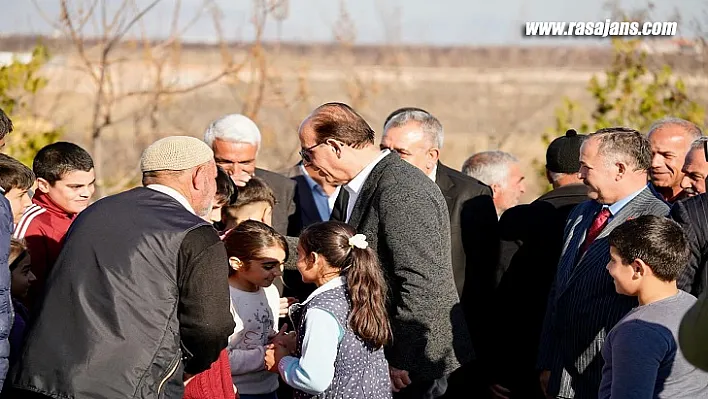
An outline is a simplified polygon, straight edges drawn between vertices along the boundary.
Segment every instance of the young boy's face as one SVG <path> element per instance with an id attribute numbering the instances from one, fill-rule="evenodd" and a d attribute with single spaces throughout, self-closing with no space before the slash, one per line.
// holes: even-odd
<path id="1" fill-rule="evenodd" d="M 95 189 L 95 172 L 93 168 L 89 172 L 81 171 L 72 171 L 67 173 L 59 180 L 52 185 L 42 178 L 38 178 L 38 189 L 45 193 L 61 208 L 68 213 L 77 214 L 87 208 Z"/>
<path id="2" fill-rule="evenodd" d="M 10 203 L 13 215 L 14 223 L 17 224 L 25 211 L 32 203 L 27 189 L 12 188 L 6 193 L 6 197 Z"/>
<path id="3" fill-rule="evenodd" d="M 610 246 L 610 260 L 606 267 L 610 274 L 614 280 L 615 288 L 617 293 L 625 295 L 635 296 L 637 292 L 640 281 L 637 277 L 633 265 L 624 263 L 615 247 Z"/>
<path id="4" fill-rule="evenodd" d="M 272 208 L 269 203 L 263 201 L 259 202 L 256 202 L 241 206 L 237 208 L 231 207 L 227 207 L 223 208 L 222 216 L 222 221 L 225 225 L 227 230 L 234 228 L 243 221 L 248 220 L 254 220 L 259 221 L 269 226 L 272 226 Z"/>

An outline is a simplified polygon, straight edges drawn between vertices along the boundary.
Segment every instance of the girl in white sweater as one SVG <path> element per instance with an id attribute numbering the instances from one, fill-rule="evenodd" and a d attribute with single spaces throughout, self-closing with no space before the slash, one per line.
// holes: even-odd
<path id="1" fill-rule="evenodd" d="M 225 236 L 223 240 L 229 257 L 229 280 L 231 299 L 235 312 L 236 329 L 233 335 L 229 338 L 228 349 L 232 377 L 241 399 L 277 399 L 278 375 L 267 372 L 264 359 L 266 350 L 271 344 L 271 340 L 276 336 L 279 311 L 279 294 L 277 288 L 271 284 L 282 272 L 282 266 L 287 257 L 288 250 L 285 238 L 268 225 L 257 221 L 249 220 L 243 222 Z"/>

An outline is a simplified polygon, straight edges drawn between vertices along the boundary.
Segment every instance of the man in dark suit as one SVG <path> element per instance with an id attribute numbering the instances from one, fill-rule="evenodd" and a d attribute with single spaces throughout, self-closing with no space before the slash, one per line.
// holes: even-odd
<path id="1" fill-rule="evenodd" d="M 521 242 L 520 248 L 515 252 L 491 302 L 491 363 L 487 365 L 493 368 L 492 391 L 511 398 L 544 399 L 538 381 L 538 374 L 535 369 L 540 337 L 549 291 L 555 275 L 563 244 L 563 232 L 568 215 L 576 205 L 587 200 L 587 189 L 578 176 L 580 147 L 586 136 L 577 134 L 576 130 L 569 130 L 566 135 L 555 139 L 549 146 L 546 153 L 546 177 L 554 189 L 529 204 L 519 205 L 509 209 L 502 215 L 499 224 L 501 240 Z"/>
<path id="2" fill-rule="evenodd" d="M 289 229 L 290 221 L 296 217 L 295 194 L 295 182 L 288 178 L 276 173 L 256 167 L 256 158 L 261 142 L 261 134 L 255 123 L 246 116 L 238 114 L 230 114 L 213 121 L 206 130 L 203 140 L 213 149 L 216 163 L 224 169 L 232 178 L 238 187 L 242 187 L 255 175 L 264 180 L 273 191 L 276 199 L 272 220 L 273 226 L 278 232 L 284 235 L 292 233 Z"/>
<path id="3" fill-rule="evenodd" d="M 297 217 L 290 227 L 291 235 L 297 236 L 305 227 L 318 222 L 329 220 L 333 207 L 341 186 L 333 185 L 326 182 L 311 165 L 306 166 L 301 162 L 284 172 L 283 174 L 295 181 L 297 194 L 295 198 L 296 208 L 298 211 Z"/>
<path id="4" fill-rule="evenodd" d="M 474 353 L 454 282 L 451 261 L 449 216 L 444 197 L 438 187 L 419 170 L 388 150 L 381 151 L 374 145 L 375 133 L 362 117 L 347 105 L 339 103 L 327 103 L 315 109 L 300 126 L 301 155 L 305 163 L 315 166 L 330 184 L 343 185 L 341 199 L 333 210 L 332 217 L 347 222 L 365 235 L 370 246 L 376 250 L 390 287 L 389 312 L 394 341 L 385 349 L 392 381 L 396 398 L 438 398 L 447 389 L 447 376 L 462 365 L 470 361 Z"/>
<path id="5" fill-rule="evenodd" d="M 549 297 L 543 328 L 537 366 L 541 373 L 541 383 L 548 396 L 560 398 L 597 398 L 603 363 L 600 351 L 607 334 L 616 323 L 638 304 L 636 298 L 617 294 L 613 280 L 605 268 L 610 258 L 607 237 L 614 228 L 629 219 L 648 214 L 662 216 L 668 215 L 669 206 L 647 185 L 648 171 L 651 166 L 651 152 L 648 140 L 635 130 L 624 128 L 608 128 L 592 133 L 580 147 L 580 177 L 588 189 L 588 195 L 591 199 L 576 206 L 570 214 L 565 228 L 563 249 Z"/>
<path id="6" fill-rule="evenodd" d="M 295 200 L 297 213 L 289 226 L 289 236 L 298 237 L 304 228 L 312 224 L 329 220 L 336 199 L 341 187 L 327 183 L 310 165 L 305 166 L 302 161 L 282 174 L 291 178 L 296 184 L 296 195 Z M 284 269 L 282 277 L 284 285 L 283 290 L 283 297 L 295 297 L 300 301 L 304 301 L 317 287 L 311 283 L 304 283 L 300 273 L 295 266 L 298 254 L 291 251 L 288 263 L 293 263 Z M 297 243 L 288 236 L 290 247 Z"/>
<path id="7" fill-rule="evenodd" d="M 690 260 L 677 282 L 679 288 L 698 297 L 705 292 L 708 282 L 708 193 L 703 193 L 691 197 L 685 200 L 676 202 L 671 209 L 670 217 L 683 227 L 688 237 L 690 250 Z M 703 145 L 703 155 L 708 163 L 708 141 L 704 139 L 700 140 Z M 708 177 L 705 182 L 708 186 Z"/>

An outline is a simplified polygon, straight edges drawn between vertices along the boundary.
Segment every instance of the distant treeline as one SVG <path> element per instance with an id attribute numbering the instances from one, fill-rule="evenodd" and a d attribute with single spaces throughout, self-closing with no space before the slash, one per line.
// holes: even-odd
<path id="1" fill-rule="evenodd" d="M 313 43 L 271 42 L 262 44 L 266 52 L 278 51 L 280 56 L 289 57 L 296 59 L 310 59 L 313 63 L 337 65 L 340 61 L 340 56 L 345 52 L 354 58 L 359 65 L 377 65 L 435 67 L 508 68 L 546 68 L 551 67 L 595 70 L 607 66 L 612 60 L 611 46 L 593 46 L 589 45 L 575 46 L 462 46 L 452 47 L 399 45 L 395 46 L 383 45 L 362 45 L 346 46 L 336 43 Z M 61 53 L 71 45 L 66 40 L 34 35 L 0 35 L 0 51 L 29 51 L 38 43 L 42 43 L 55 53 Z M 650 62 L 657 66 L 668 65 L 678 71 L 691 71 L 708 70 L 706 55 L 683 53 L 677 54 L 655 54 L 649 56 Z M 181 42 L 182 49 L 195 52 L 218 51 L 218 44 L 191 42 Z M 246 51 L 253 43 L 231 42 L 227 44 L 233 51 Z M 127 40 L 122 44 L 127 47 L 134 47 L 138 44 Z M 86 40 L 89 47 L 99 40 Z"/>

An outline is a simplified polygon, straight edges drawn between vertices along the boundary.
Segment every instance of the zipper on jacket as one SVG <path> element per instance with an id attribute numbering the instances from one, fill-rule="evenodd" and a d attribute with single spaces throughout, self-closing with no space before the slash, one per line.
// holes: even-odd
<path id="1" fill-rule="evenodd" d="M 164 386 L 168 379 L 172 377 L 179 365 L 180 360 L 181 356 L 178 356 L 175 361 L 173 366 L 170 368 L 168 373 L 161 381 L 159 385 L 157 394 L 160 395 Z"/>

